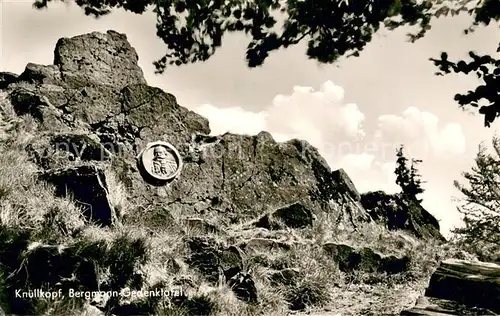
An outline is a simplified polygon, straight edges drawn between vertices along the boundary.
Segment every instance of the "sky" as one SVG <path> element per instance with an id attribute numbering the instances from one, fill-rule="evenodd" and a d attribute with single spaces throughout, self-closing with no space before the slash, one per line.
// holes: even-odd
<path id="1" fill-rule="evenodd" d="M 213 135 L 228 132 L 254 135 L 263 130 L 269 131 L 278 142 L 293 138 L 305 139 L 319 150 L 332 169 L 344 168 L 360 192 L 383 190 L 389 193 L 398 192 L 394 173 L 396 148 L 404 143 L 407 156 L 423 160 L 419 167 L 424 182 L 423 206 L 439 220 L 442 232 L 448 237 L 449 230 L 462 224 L 455 199 L 462 196 L 453 186 L 453 181 L 462 179 L 461 172 L 470 170 L 480 142 L 490 143 L 499 123 L 489 128 L 483 127 L 483 117 L 473 112 L 461 110 L 453 99 L 455 93 L 475 88 L 479 82 L 474 76 L 457 75 L 435 76 L 436 68 L 428 59 L 439 56 L 442 51 L 447 51 L 452 59 L 466 57 L 469 49 L 481 53 L 495 54 L 499 36 L 499 25 L 494 23 L 466 36 L 462 31 L 470 25 L 470 16 L 438 19 L 425 38 L 413 43 L 406 41 L 407 29 L 379 32 L 358 58 L 342 59 L 334 64 L 320 64 L 306 57 L 304 43 L 272 53 L 262 67 L 248 69 L 244 59 L 248 39 L 243 34 L 232 34 L 225 37 L 222 46 L 212 58 L 205 62 L 169 68 L 163 75 L 155 74 L 152 62 L 163 55 L 166 46 L 156 35 L 156 17 L 150 12 L 140 15 L 118 11 L 97 20 L 84 14 L 80 8 L 70 3 L 52 3 L 47 10 L 33 10 L 30 0 L 0 1 L 0 70 L 21 74 L 27 63 L 52 64 L 55 44 L 59 38 L 112 29 L 125 34 L 139 55 L 139 62 L 149 85 L 158 87 L 176 96 L 179 104 L 209 118 Z"/>

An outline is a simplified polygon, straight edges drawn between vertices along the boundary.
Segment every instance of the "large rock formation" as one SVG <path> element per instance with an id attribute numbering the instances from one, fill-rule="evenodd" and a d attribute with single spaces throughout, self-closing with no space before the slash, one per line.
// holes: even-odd
<path id="1" fill-rule="evenodd" d="M 295 140 L 278 143 L 266 131 L 253 136 L 230 134 L 211 136 L 207 119 L 177 104 L 174 96 L 147 84 L 137 63 L 138 56 L 123 35 L 110 30 L 105 34 L 97 32 L 58 40 L 53 65 L 28 64 L 21 75 L 0 72 L 1 106 L 5 96 L 9 99 L 16 114 L 8 114 L 21 122 L 20 116 L 29 115 L 30 130 L 22 133 L 21 148 L 38 168 L 35 177 L 53 185 L 57 196 L 70 196 L 89 218 L 103 225 L 117 225 L 111 229 L 86 225 L 63 233 L 70 240 L 60 247 L 51 239 L 46 243 L 35 242 L 29 245 L 23 231 L 13 253 L 9 243 L 0 243 L 3 249 L 0 267 L 8 267 L 9 274 L 18 272 L 19 287 L 28 286 L 26 279 L 32 275 L 37 289 L 49 278 L 54 286 L 68 279 L 67 287 L 76 288 L 80 280 L 85 289 L 132 287 L 146 289 L 167 285 L 155 279 L 170 279 L 171 284 L 191 290 L 197 288 L 194 280 L 183 272 L 190 269 L 199 280 L 214 286 L 224 280 L 238 298 L 250 304 L 261 301 L 266 292 L 259 293 L 257 289 L 263 279 L 278 290 L 288 289 L 283 297 L 291 309 L 302 309 L 329 301 L 329 282 L 336 282 L 337 273 L 354 274 L 359 271 L 385 275 L 406 273 L 411 267 L 408 257 L 322 240 L 341 228 L 356 229 L 367 223 L 373 227 L 380 223 L 391 229 L 405 229 L 421 237 L 441 238 L 437 221 L 419 205 L 397 196 L 386 196 L 382 193 L 361 195 L 343 169 L 332 171 L 316 149 L 305 141 Z M 183 161 L 182 174 L 168 183 L 155 183 L 144 178 L 137 157 L 148 144 L 155 141 L 165 141 L 176 147 Z M 153 305 L 111 299 L 96 303 L 99 310 L 115 314 L 145 314 L 133 308 L 143 306 L 150 313 Z M 184 307 L 196 315 L 203 299 L 183 297 L 172 299 L 172 304 Z M 3 114 L 0 106 L 0 140 L 8 139 L 9 124 L 4 128 Z M 265 268 L 269 276 L 252 273 L 252 266 Z M 22 252 L 28 248 L 31 256 L 26 270 Z M 149 246 L 159 251 L 149 260 Z M 44 260 L 43 270 L 38 269 L 37 260 Z M 60 224 L 46 215 L 49 225 Z M 27 310 L 22 307 L 9 306 L 13 310 Z M 146 275 L 154 279 L 145 285 Z M 96 231 L 107 235 L 98 239 Z M 131 235 L 125 238 L 120 234 L 125 231 Z M 63 261 L 68 262 L 66 269 L 61 268 Z M 161 243 L 171 247 L 153 247 Z"/>
<path id="2" fill-rule="evenodd" d="M 344 171 L 332 172 L 326 162 L 311 145 L 304 141 L 294 140 L 279 144 L 266 131 L 254 136 L 229 134 L 210 136 L 209 123 L 205 118 L 177 104 L 175 97 L 157 88 L 148 86 L 137 63 L 138 57 L 124 35 L 109 30 L 106 34 L 94 33 L 58 40 L 55 51 L 54 64 L 48 66 L 29 64 L 19 77 L 9 76 L 6 83 L 11 102 L 19 115 L 30 114 L 40 122 L 39 135 L 27 148 L 48 179 L 52 179 L 56 168 L 63 166 L 74 168 L 91 163 L 113 170 L 127 187 L 132 204 L 138 206 L 137 212 L 130 213 L 127 220 L 145 222 L 167 210 L 172 213 L 202 217 L 207 214 L 223 214 L 228 223 L 252 218 L 297 203 L 319 215 L 326 214 L 348 228 L 371 220 L 359 202 L 359 195 Z M 180 177 L 165 187 L 145 183 L 137 167 L 136 156 L 148 143 L 157 140 L 167 141 L 178 149 L 184 161 L 184 166 Z M 80 201 L 91 205 L 94 212 L 110 212 L 100 209 L 104 202 L 94 206 L 92 201 Z"/>

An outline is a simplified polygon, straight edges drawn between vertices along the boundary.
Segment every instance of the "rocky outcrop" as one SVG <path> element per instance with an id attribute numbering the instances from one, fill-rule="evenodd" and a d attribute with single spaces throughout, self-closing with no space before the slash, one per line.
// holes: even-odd
<path id="1" fill-rule="evenodd" d="M 396 274 L 408 270 L 408 258 L 380 254 L 369 248 L 358 248 L 340 244 L 315 245 L 323 242 L 325 228 L 355 230 L 378 221 L 392 229 L 403 228 L 425 237 L 440 236 L 431 215 L 398 199 L 401 211 L 387 213 L 386 202 L 373 205 L 371 198 L 362 197 L 343 169 L 332 171 L 314 147 L 301 139 L 277 143 L 267 131 L 252 136 L 231 134 L 211 135 L 207 119 L 179 105 L 173 95 L 147 85 L 137 61 L 137 54 L 123 35 L 109 30 L 105 35 L 97 32 L 58 40 L 53 65 L 28 64 L 22 75 L 0 74 L 1 102 L 7 97 L 11 117 L 30 116 L 28 131 L 20 144 L 38 170 L 36 176 L 54 187 L 56 195 L 71 198 L 91 221 L 104 225 L 117 224 L 115 228 L 100 228 L 90 225 L 61 233 L 65 239 L 78 242 L 60 244 L 52 239 L 40 249 L 33 250 L 40 236 L 34 235 L 35 243 L 29 244 L 26 236 L 14 257 L 10 248 L 0 254 L 3 268 L 10 261 L 7 275 L 20 272 L 19 288 L 31 286 L 25 282 L 29 276 L 40 277 L 37 287 L 47 284 L 46 273 L 53 279 L 51 286 L 59 284 L 62 279 L 77 279 L 67 287 L 84 286 L 82 290 L 163 287 L 180 286 L 190 294 L 169 302 L 196 315 L 216 307 L 208 296 L 191 296 L 207 284 L 212 289 L 222 282 L 231 288 L 237 298 L 248 303 L 262 303 L 256 285 L 268 284 L 288 291 L 282 297 L 292 310 L 302 310 L 329 301 L 329 282 L 315 277 L 337 262 L 341 271 L 349 273 L 355 271 Z M 148 143 L 164 140 L 177 148 L 184 164 L 180 176 L 161 184 L 145 180 L 138 157 Z M 157 302 L 130 301 L 112 298 L 98 302 L 97 308 L 107 314 L 152 314 Z M 304 268 L 302 259 L 316 261 L 314 272 Z M 156 247 L 156 243 L 171 241 L 170 236 L 180 241 L 166 247 Z M 170 283 L 151 283 L 160 274 Z M 32 256 L 26 270 L 23 251 Z M 62 260 L 73 268 L 64 270 Z M 105 234 L 97 239 L 97 232 Z"/>
<path id="2" fill-rule="evenodd" d="M 425 292 L 425 297 L 419 300 L 414 308 L 402 312 L 401 315 L 426 315 L 431 316 L 436 315 L 497 315 L 500 311 L 500 264 L 454 259 L 449 259 L 441 262 L 439 266 L 430 279 L 428 288 Z"/>
<path id="3" fill-rule="evenodd" d="M 436 218 L 421 206 L 418 202 L 406 199 L 400 194 L 387 194 L 382 191 L 375 191 L 366 193 L 361 195 L 361 203 L 375 221 L 391 230 L 404 230 L 411 233 L 417 237 L 422 238 L 431 238 L 442 241 L 446 241 L 440 232 L 439 223 Z"/>
<path id="4" fill-rule="evenodd" d="M 109 31 L 105 34 L 96 32 L 68 38 L 62 38 L 57 41 L 54 53 L 54 61 L 53 65 L 46 66 L 29 63 L 18 79 L 25 82 L 59 86 L 63 88 L 73 89 L 93 85 L 107 85 L 119 88 L 135 83 L 146 83 L 142 71 L 137 63 L 138 56 L 135 50 L 129 43 L 125 35 L 114 31 Z"/>
<path id="5" fill-rule="evenodd" d="M 109 31 L 105 34 L 96 32 L 71 38 L 62 38 L 58 40 L 54 53 L 54 65 L 58 67 L 61 78 L 72 87 L 88 86 L 90 82 L 100 85 L 108 85 L 120 87 L 126 86 L 135 83 L 146 83 L 141 68 L 137 65 L 138 56 L 134 49 L 129 43 L 125 35 L 113 31 Z"/>
<path id="6" fill-rule="evenodd" d="M 276 142 L 269 133 L 263 132 L 253 136 L 229 134 L 211 137 L 207 119 L 177 104 L 176 98 L 158 88 L 148 86 L 137 63 L 138 57 L 124 35 L 109 30 L 105 35 L 97 32 L 58 40 L 55 51 L 54 64 L 48 66 L 28 64 L 24 72 L 8 85 L 9 97 L 18 115 L 31 115 L 39 122 L 39 135 L 47 135 L 32 141 L 26 148 L 40 168 L 47 171 L 64 166 L 75 168 L 82 164 L 99 164 L 113 171 L 126 186 L 131 205 L 147 205 L 148 212 L 159 213 L 144 215 L 144 208 L 128 214 L 122 221 L 142 224 L 154 217 L 163 217 L 165 210 L 171 213 L 203 218 L 208 214 L 218 214 L 228 224 L 257 218 L 265 214 L 297 204 L 303 206 L 306 226 L 311 224 L 311 211 L 315 216 L 328 215 L 341 226 L 348 228 L 371 220 L 359 202 L 358 193 L 343 170 L 332 172 L 317 150 L 305 141 L 293 140 L 282 143 Z M 166 141 L 178 148 L 184 162 L 182 173 L 176 180 L 164 186 L 146 183 L 138 170 L 136 156 L 150 142 L 159 140 Z"/>
<path id="7" fill-rule="evenodd" d="M 322 246 L 325 251 L 333 260 L 339 264 L 339 269 L 344 272 L 361 271 L 370 273 L 373 272 L 385 272 L 389 274 L 394 274 L 404 272 L 408 270 L 410 261 L 408 257 L 385 256 L 374 251 L 370 248 L 366 247 L 358 248 L 343 244 L 327 243 Z"/>

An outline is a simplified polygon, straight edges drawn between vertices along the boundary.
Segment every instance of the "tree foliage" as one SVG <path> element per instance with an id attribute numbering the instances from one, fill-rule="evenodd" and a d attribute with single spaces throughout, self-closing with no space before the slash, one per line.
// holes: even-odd
<path id="1" fill-rule="evenodd" d="M 401 187 L 402 193 L 405 197 L 418 202 L 419 204 L 423 201 L 416 196 L 424 192 L 424 190 L 421 186 L 422 182 L 421 177 L 416 166 L 417 164 L 423 161 L 416 159 L 412 159 L 411 164 L 409 169 L 407 165 L 409 159 L 404 156 L 404 147 L 405 146 L 401 145 L 396 154 L 397 155 L 396 166 L 394 173 L 396 174 L 396 183 Z"/>
<path id="2" fill-rule="evenodd" d="M 393 30 L 399 27 L 409 25 L 419 25 L 415 34 L 408 34 L 411 42 L 423 37 L 431 27 L 431 21 L 442 16 L 455 16 L 462 12 L 466 12 L 474 17 L 474 24 L 465 32 L 472 32 L 477 25 L 487 25 L 500 19 L 500 0 L 230 0 L 75 0 L 76 4 L 84 9 L 85 14 L 97 17 L 108 14 L 115 8 L 141 14 L 151 8 L 156 15 L 157 21 L 157 36 L 163 40 L 167 47 L 165 55 L 153 63 L 159 73 L 163 73 L 168 65 L 179 65 L 208 60 L 222 44 L 224 35 L 228 32 L 245 32 L 250 38 L 246 53 L 246 59 L 249 67 L 255 67 L 263 64 L 270 52 L 291 46 L 303 41 L 307 41 L 306 55 L 310 58 L 322 63 L 333 63 L 341 57 L 358 56 L 379 29 L 383 27 Z M 457 94 L 455 98 L 462 107 L 467 106 L 478 107 L 480 101 L 486 102 L 478 111 L 485 116 L 485 125 L 489 126 L 500 113 L 499 88 L 499 60 L 487 55 L 481 56 L 471 52 L 472 61 L 450 62 L 446 53 L 442 54 L 440 59 L 430 58 L 440 70 L 439 75 L 454 72 L 467 74 L 473 72 L 485 82 L 474 91 L 470 91 L 465 94 Z M 34 0 L 34 8 L 45 8 L 51 0 Z"/>
<path id="3" fill-rule="evenodd" d="M 412 159 L 412 161 L 409 172 L 409 182 L 406 189 L 408 194 L 414 197 L 424 192 L 424 190 L 421 186 L 422 183 L 421 176 L 419 173 L 417 167 L 416 169 L 417 164 L 421 163 L 422 161 L 423 160 L 416 159 Z M 423 200 L 417 199 L 418 202 L 421 202 Z"/>
<path id="4" fill-rule="evenodd" d="M 500 114 L 500 59 L 496 59 L 488 55 L 478 55 L 472 51 L 468 53 L 472 60 L 468 62 L 463 60 L 456 62 L 449 61 L 447 53 L 442 53 L 440 60 L 430 58 L 438 68 L 439 66 L 440 72 L 435 73 L 439 75 L 448 74 L 452 71 L 456 73 L 463 73 L 465 74 L 474 73 L 477 77 L 482 79 L 482 84 L 464 94 L 456 94 L 455 99 L 460 105 L 460 107 L 470 106 L 476 108 L 480 107 L 478 112 L 484 116 L 484 126 L 489 127 Z M 497 50 L 500 53 L 500 43 Z"/>
<path id="5" fill-rule="evenodd" d="M 467 242 L 472 243 L 479 241 L 483 241 L 495 244 L 500 246 L 500 138 L 495 136 L 492 141 L 494 150 L 494 154 L 488 153 L 486 147 L 481 144 L 476 157 L 474 165 L 469 172 L 464 172 L 462 175 L 468 183 L 467 186 L 461 184 L 457 181 L 454 182 L 455 187 L 463 194 L 463 201 L 458 209 L 464 216 L 465 227 L 456 229 L 454 232 L 458 234 Z"/>
<path id="6" fill-rule="evenodd" d="M 404 192 L 404 188 L 406 187 L 409 182 L 410 177 L 408 167 L 407 169 L 407 164 L 408 160 L 404 155 L 404 147 L 405 146 L 401 145 L 397 152 L 396 168 L 394 172 L 396 175 L 396 184 L 400 186 L 403 192 Z"/>

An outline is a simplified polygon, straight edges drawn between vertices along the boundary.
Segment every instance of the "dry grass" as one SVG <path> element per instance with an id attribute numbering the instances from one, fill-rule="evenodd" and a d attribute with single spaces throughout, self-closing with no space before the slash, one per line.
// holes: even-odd
<path id="1" fill-rule="evenodd" d="M 118 179 L 116 174 L 110 170 L 106 170 L 105 175 L 106 182 L 108 193 L 108 197 L 111 205 L 115 211 L 117 218 L 114 220 L 117 222 L 130 211 L 131 205 L 129 205 L 127 198 L 128 194 L 126 189 L 124 185 Z"/>
<path id="2" fill-rule="evenodd" d="M 0 225 L 4 227 L 13 227 L 31 231 L 39 238 L 47 238 L 56 239 L 65 237 L 86 224 L 80 209 L 70 200 L 55 197 L 53 188 L 46 184 L 38 182 L 36 174 L 37 168 L 29 159 L 24 149 L 25 144 L 29 138 L 29 128 L 30 120 L 27 116 L 23 122 L 28 123 L 19 125 L 19 130 L 17 134 L 0 143 L 0 190 Z"/>

